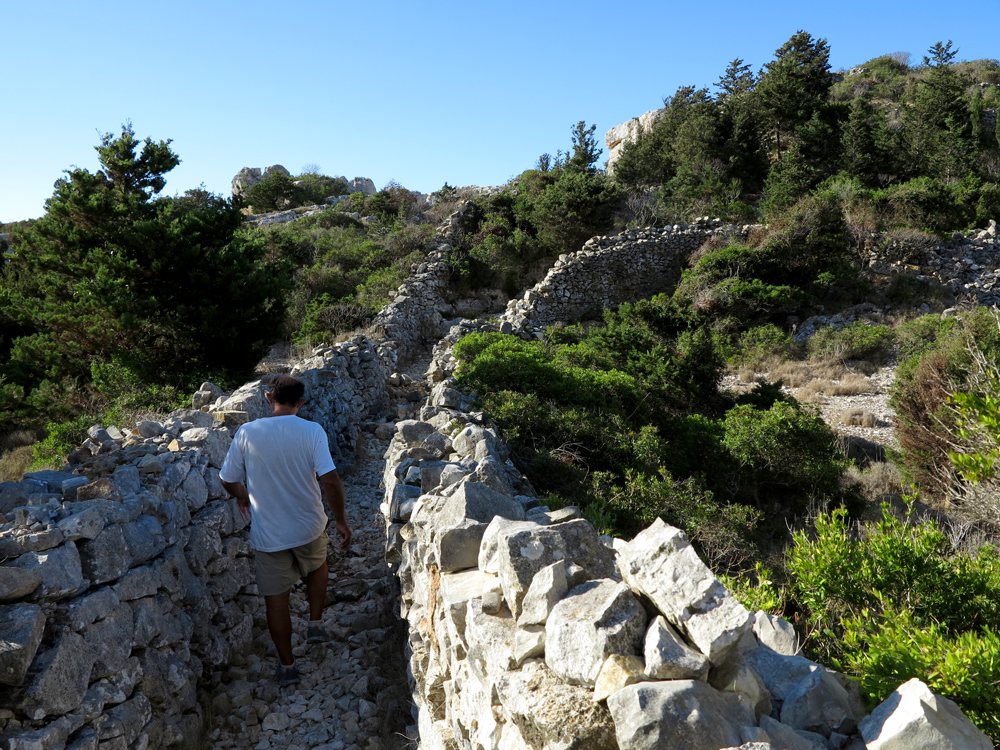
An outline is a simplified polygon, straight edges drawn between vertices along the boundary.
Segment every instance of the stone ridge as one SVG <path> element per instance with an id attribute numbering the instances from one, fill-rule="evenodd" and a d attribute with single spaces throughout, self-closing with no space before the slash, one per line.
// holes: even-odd
<path id="1" fill-rule="evenodd" d="M 500 328 L 496 324 L 463 320 L 437 345 L 427 374 L 432 395 L 415 420 L 401 421 L 386 453 L 385 477 L 386 561 L 396 569 L 401 589 L 400 612 L 409 624 L 409 653 L 421 748 L 429 750 L 475 747 L 520 750 L 650 750 L 667 745 L 705 750 L 727 749 L 945 747 L 991 748 L 989 740 L 949 701 L 934 695 L 918 680 L 910 681 L 867 717 L 855 682 L 801 656 L 794 627 L 780 618 L 744 609 L 697 556 L 683 532 L 658 520 L 630 542 L 599 536 L 576 508 L 549 509 L 512 465 L 502 438 L 454 385 L 451 346 L 470 332 Z"/>

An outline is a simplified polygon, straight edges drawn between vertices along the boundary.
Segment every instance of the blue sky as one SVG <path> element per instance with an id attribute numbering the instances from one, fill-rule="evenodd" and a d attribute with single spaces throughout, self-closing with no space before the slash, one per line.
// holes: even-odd
<path id="1" fill-rule="evenodd" d="M 39 217 L 54 182 L 71 164 L 95 170 L 98 133 L 118 130 L 129 119 L 140 137 L 169 139 L 183 163 L 167 176 L 169 195 L 203 184 L 212 191 L 228 194 L 232 176 L 242 167 L 282 164 L 295 174 L 306 164 L 318 164 L 324 173 L 371 177 L 379 188 L 391 179 L 425 193 L 449 184 L 499 184 L 532 165 L 540 153 L 569 148 L 571 126 L 581 119 L 596 125 L 602 142 L 606 129 L 657 106 L 679 86 L 713 84 L 735 56 L 759 69 L 798 28 L 830 42 L 833 68 L 848 68 L 880 54 L 908 51 L 916 63 L 934 41 L 954 40 L 962 60 L 1000 56 L 989 32 L 1000 20 L 998 0 L 966 0 L 962 3 L 841 0 L 837 3 L 775 2 L 546 1 L 490 3 L 289 0 L 284 3 L 218 0 L 153 2 L 10 0 L 0 12 L 4 33 L 2 91 L 6 105 L 0 118 L 0 221 Z"/>

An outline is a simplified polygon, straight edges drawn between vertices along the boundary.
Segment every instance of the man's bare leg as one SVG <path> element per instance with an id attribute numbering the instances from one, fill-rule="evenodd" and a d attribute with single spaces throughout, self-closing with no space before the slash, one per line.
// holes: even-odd
<path id="1" fill-rule="evenodd" d="M 325 560 L 320 567 L 306 575 L 305 581 L 311 621 L 317 621 L 321 619 L 328 585 L 328 565 Z"/>
<path id="2" fill-rule="evenodd" d="M 293 665 L 294 661 L 291 642 L 292 628 L 289 605 L 289 591 L 282 594 L 270 596 L 265 596 L 266 618 L 269 632 L 278 654 L 280 663 L 285 666 Z"/>

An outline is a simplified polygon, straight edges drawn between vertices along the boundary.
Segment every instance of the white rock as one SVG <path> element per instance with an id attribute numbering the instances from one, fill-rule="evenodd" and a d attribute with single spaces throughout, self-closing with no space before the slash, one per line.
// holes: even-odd
<path id="1" fill-rule="evenodd" d="M 646 614 L 638 600 L 624 584 L 607 579 L 585 583 L 573 589 L 552 610 L 546 624 L 546 663 L 552 671 L 570 683 L 593 686 L 606 658 L 613 653 L 628 655 L 637 653 L 645 630 Z"/>
<path id="2" fill-rule="evenodd" d="M 669 621 L 688 638 L 691 643 L 715 664 L 721 663 L 746 631 L 751 630 L 752 616 L 726 589 L 699 558 L 683 532 L 658 520 L 634 538 L 618 555 L 618 565 L 626 582 L 635 590 L 648 596 Z"/>
<path id="3" fill-rule="evenodd" d="M 992 750 L 993 746 L 989 739 L 966 718 L 956 704 L 945 697 L 933 694 L 927 686 L 916 677 L 901 686 L 860 723 L 859 728 L 868 750 Z"/>
<path id="4" fill-rule="evenodd" d="M 705 680 L 711 664 L 703 654 L 690 648 L 662 616 L 657 616 L 650 625 L 646 633 L 644 643 L 645 672 L 648 676 L 655 679 L 694 679 Z"/>

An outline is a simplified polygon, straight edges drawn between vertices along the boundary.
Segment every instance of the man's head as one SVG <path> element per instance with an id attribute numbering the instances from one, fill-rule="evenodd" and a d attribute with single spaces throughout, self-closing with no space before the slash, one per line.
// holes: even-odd
<path id="1" fill-rule="evenodd" d="M 269 396 L 269 400 L 274 404 L 295 408 L 300 407 L 304 397 L 305 390 L 305 386 L 303 382 L 297 378 L 283 375 L 274 378 Z"/>

